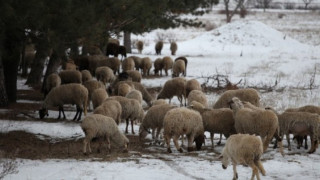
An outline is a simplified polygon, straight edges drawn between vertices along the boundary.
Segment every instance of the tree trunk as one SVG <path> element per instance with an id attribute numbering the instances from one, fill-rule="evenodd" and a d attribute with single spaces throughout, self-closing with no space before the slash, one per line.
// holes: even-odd
<path id="1" fill-rule="evenodd" d="M 39 39 L 39 42 L 37 42 L 36 47 L 37 50 L 34 61 L 33 61 L 30 74 L 29 73 L 28 78 L 26 84 L 31 86 L 33 87 L 37 86 L 41 86 L 41 79 L 43 75 L 44 65 L 46 59 L 49 53 L 49 51 L 48 42 L 44 40 L 46 37 L 41 37 Z M 41 38 L 41 41 L 40 39 Z"/>
<path id="2" fill-rule="evenodd" d="M 4 73 L 4 68 L 2 62 L 1 53 L 0 56 L 0 107 L 6 107 L 9 103 L 8 96 L 6 92 L 5 80 Z"/>
<path id="3" fill-rule="evenodd" d="M 127 54 L 128 53 L 131 53 L 132 52 L 131 45 L 131 32 L 124 32 L 124 42 L 123 42 L 126 49 Z"/>
<path id="4" fill-rule="evenodd" d="M 59 56 L 57 51 L 55 50 L 53 50 L 53 52 L 50 57 L 49 63 L 47 67 L 45 75 L 43 81 L 42 88 L 42 92 L 45 93 L 46 93 L 46 91 L 45 86 L 47 77 L 51 74 L 57 72 L 58 67 L 60 66 L 61 58 Z"/>

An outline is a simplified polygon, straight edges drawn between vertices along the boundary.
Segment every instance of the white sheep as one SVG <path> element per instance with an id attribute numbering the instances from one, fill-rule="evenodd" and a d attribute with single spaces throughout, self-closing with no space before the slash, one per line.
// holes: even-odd
<path id="1" fill-rule="evenodd" d="M 103 83 L 96 80 L 89 80 L 91 81 L 87 81 L 82 84 L 88 89 L 88 107 L 90 110 L 90 104 L 93 91 L 99 88 L 105 88 L 105 85 Z"/>
<path id="2" fill-rule="evenodd" d="M 127 57 L 129 58 L 125 58 L 122 62 L 122 69 L 123 73 L 125 71 L 134 70 L 135 66 L 135 64 L 133 58 Z"/>
<path id="3" fill-rule="evenodd" d="M 77 109 L 76 115 L 74 116 L 73 120 L 77 120 L 78 122 L 81 118 L 82 112 L 84 109 L 84 115 L 86 115 L 87 111 L 87 107 L 88 91 L 83 85 L 76 83 L 71 83 L 69 84 L 61 85 L 54 88 L 48 93 L 42 105 L 42 109 L 39 110 L 39 115 L 41 120 L 47 113 L 48 116 L 48 107 L 59 107 L 59 114 L 58 119 L 60 119 L 61 113 L 62 112 L 64 119 L 66 118 L 63 107 L 63 105 L 68 104 L 75 104 Z"/>
<path id="4" fill-rule="evenodd" d="M 122 107 L 120 103 L 118 101 L 110 99 L 107 98 L 101 105 L 95 108 L 93 114 L 99 114 L 107 116 L 113 118 L 118 125 L 121 121 L 122 111 Z"/>
<path id="5" fill-rule="evenodd" d="M 231 160 L 233 167 L 233 180 L 238 179 L 238 174 L 236 168 L 237 164 L 241 164 L 252 167 L 252 173 L 251 180 L 253 180 L 256 176 L 257 180 L 260 180 L 259 171 L 264 177 L 266 173 L 266 172 L 262 164 L 260 159 L 263 153 L 263 147 L 261 139 L 259 136 L 252 135 L 246 134 L 234 134 L 236 135 L 231 135 L 227 140 L 225 146 L 222 151 L 222 155 L 219 157 L 222 158 L 222 165 L 223 169 L 227 169 L 227 167 L 230 163 Z"/>
<path id="6" fill-rule="evenodd" d="M 186 105 L 186 93 L 185 89 L 186 85 L 186 81 L 184 78 L 180 77 L 176 77 L 167 81 L 166 82 L 160 92 L 157 97 L 157 99 L 169 99 L 169 103 L 171 103 L 171 99 L 175 96 L 177 96 L 179 101 L 182 107 L 183 103 L 182 102 L 184 98 L 185 102 L 184 105 Z"/>
<path id="7" fill-rule="evenodd" d="M 140 141 L 142 141 L 147 135 L 150 128 L 152 131 L 152 139 L 156 141 L 158 141 L 160 132 L 163 127 L 163 121 L 165 116 L 168 111 L 177 107 L 167 104 L 164 104 L 160 105 L 156 105 L 151 107 L 147 112 L 141 124 L 139 129 L 139 133 Z M 156 131 L 156 136 L 155 134 Z"/>
<path id="8" fill-rule="evenodd" d="M 126 120 L 126 128 L 125 133 L 129 133 L 128 132 L 129 121 L 131 121 L 131 128 L 132 134 L 135 134 L 133 126 L 133 122 L 136 120 L 139 122 L 141 122 L 144 117 L 144 111 L 141 105 L 137 100 L 133 99 L 129 99 L 125 97 L 119 96 L 113 96 L 111 97 L 110 97 L 106 100 L 113 99 L 111 100 L 116 100 L 121 104 L 122 110 L 122 114 L 121 118 Z"/>
<path id="9" fill-rule="evenodd" d="M 123 83 L 119 85 L 118 88 L 118 94 L 116 95 L 121 96 L 125 97 L 128 93 L 134 89 L 133 87 L 125 83 Z"/>
<path id="10" fill-rule="evenodd" d="M 143 100 L 142 97 L 142 95 L 140 91 L 134 89 L 132 90 L 131 91 L 127 93 L 125 97 L 130 99 L 134 99 L 137 100 L 141 105 Z"/>
<path id="11" fill-rule="evenodd" d="M 105 85 L 108 83 L 110 83 L 111 84 L 116 78 L 114 74 L 112 69 L 106 66 L 103 66 L 96 68 L 95 75 L 97 80 L 103 82 L 104 86 Z"/>
<path id="12" fill-rule="evenodd" d="M 163 57 L 162 64 L 163 62 L 163 70 L 165 71 L 166 75 L 167 77 L 168 75 L 168 70 L 171 69 L 172 69 L 173 63 L 173 61 L 171 57 L 167 56 Z"/>
<path id="13" fill-rule="evenodd" d="M 279 124 L 277 115 L 273 111 L 269 110 L 265 110 L 261 108 L 257 109 L 244 108 L 243 103 L 235 96 L 230 103 L 230 106 L 234 113 L 235 127 L 237 133 L 252 134 L 260 135 L 263 140 L 263 151 L 265 152 L 267 149 L 269 144 L 274 136 L 279 141 L 280 145 L 280 151 L 283 155 L 281 138 L 279 136 Z"/>
<path id="14" fill-rule="evenodd" d="M 200 83 L 195 79 L 189 79 L 191 80 L 187 80 L 186 89 L 186 96 L 188 97 L 190 92 L 193 90 L 197 90 L 202 91 L 202 89 Z"/>
<path id="15" fill-rule="evenodd" d="M 185 62 L 182 60 L 178 60 L 173 63 L 172 72 L 172 77 L 179 77 L 180 74 L 184 75 L 185 73 Z"/>
<path id="16" fill-rule="evenodd" d="M 76 70 L 64 70 L 60 72 L 59 75 L 61 79 L 61 84 L 76 83 L 80 83 L 81 85 L 82 81 L 82 75 L 80 71 Z"/>
<path id="17" fill-rule="evenodd" d="M 233 97 L 237 97 L 242 101 L 247 101 L 258 107 L 260 106 L 260 97 L 258 92 L 254 89 L 250 88 L 245 88 L 247 89 L 228 90 L 221 95 L 214 105 L 213 108 L 217 109 L 218 108 L 228 108 L 229 106 L 229 104 L 228 104 L 232 99 Z"/>
<path id="18" fill-rule="evenodd" d="M 45 96 L 50 92 L 52 88 L 56 87 L 61 85 L 61 80 L 60 76 L 56 73 L 53 73 L 49 75 L 46 80 L 45 93 L 44 91 Z"/>
<path id="19" fill-rule="evenodd" d="M 138 71 L 139 71 L 141 66 L 142 60 L 143 59 L 137 56 L 129 56 L 130 59 L 131 57 L 134 61 L 135 65 L 135 69 Z"/>
<path id="20" fill-rule="evenodd" d="M 187 67 L 188 61 L 186 57 L 182 56 L 181 57 L 177 57 L 175 60 L 175 62 L 179 60 L 183 60 L 185 63 L 185 71 L 183 75 L 186 76 L 187 72 Z"/>
<path id="21" fill-rule="evenodd" d="M 164 99 L 156 99 L 158 100 L 155 100 L 152 102 L 152 106 L 160 105 L 164 104 L 168 104 L 168 102 Z"/>
<path id="22" fill-rule="evenodd" d="M 126 71 L 133 82 L 139 82 L 140 83 L 142 78 L 141 73 L 139 71 L 135 70 L 128 70 L 130 71 Z"/>
<path id="23" fill-rule="evenodd" d="M 148 75 L 149 77 L 150 70 L 152 66 L 152 62 L 150 58 L 149 57 L 146 57 L 142 58 L 141 66 L 140 67 L 143 71 L 143 76 L 147 76 Z"/>
<path id="24" fill-rule="evenodd" d="M 105 99 L 106 100 L 108 97 L 108 95 L 105 88 L 97 88 L 99 89 L 95 89 L 92 94 L 91 97 L 92 102 L 93 106 L 93 110 L 94 109 L 103 103 Z"/>
<path id="25" fill-rule="evenodd" d="M 92 152 L 91 147 L 90 145 L 93 138 L 101 138 L 107 142 L 108 146 L 108 150 L 110 153 L 111 149 L 111 142 L 121 146 L 124 146 L 124 151 L 127 152 L 128 150 L 129 139 L 120 131 L 117 125 L 113 119 L 109 117 L 98 114 L 93 114 L 89 116 L 88 116 L 82 121 L 81 126 L 82 129 L 85 135 L 85 137 L 83 141 L 83 153 L 86 154 L 87 152 L 87 146 L 90 154 Z"/>
<path id="26" fill-rule="evenodd" d="M 204 130 L 210 132 L 210 133 L 212 148 L 214 148 L 214 144 L 213 140 L 214 136 L 215 133 L 219 133 L 224 134 L 225 137 L 229 137 L 231 135 L 236 133 L 235 127 L 234 126 L 235 122 L 233 117 L 233 113 L 231 109 L 227 108 L 213 109 L 209 109 L 204 106 L 196 101 L 193 101 L 189 107 L 195 110 L 196 110 L 201 114 L 203 122 Z"/>
<path id="27" fill-rule="evenodd" d="M 81 72 L 82 76 L 82 83 L 86 82 L 87 81 L 94 79 L 93 78 L 90 72 L 91 71 L 86 70 L 82 70 Z"/>
<path id="28" fill-rule="evenodd" d="M 172 137 L 176 148 L 179 152 L 183 152 L 182 148 L 179 145 L 178 140 L 180 136 L 182 136 L 186 135 L 188 140 L 188 151 L 192 151 L 193 149 L 192 145 L 194 141 L 196 142 L 196 146 L 197 150 L 200 150 L 205 138 L 204 133 L 204 129 L 203 125 L 202 118 L 199 112 L 187 108 L 181 107 L 183 108 L 177 108 L 169 110 L 166 114 L 163 121 L 164 133 L 164 138 L 167 145 L 167 150 L 170 154 L 172 152 L 170 146 L 170 142 Z"/>
<path id="29" fill-rule="evenodd" d="M 188 103 L 188 106 L 190 106 L 193 101 L 195 101 L 201 103 L 204 107 L 208 107 L 208 101 L 206 96 L 202 91 L 198 90 L 192 90 L 189 95 L 187 99 Z"/>

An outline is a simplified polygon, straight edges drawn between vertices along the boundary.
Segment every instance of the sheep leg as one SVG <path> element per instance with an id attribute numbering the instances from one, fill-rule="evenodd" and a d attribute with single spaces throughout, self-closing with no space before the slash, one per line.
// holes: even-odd
<path id="1" fill-rule="evenodd" d="M 266 172 L 260 160 L 259 160 L 255 162 L 255 164 L 258 168 L 263 176 L 267 175 L 266 174 Z"/>
<path id="2" fill-rule="evenodd" d="M 312 153 L 315 152 L 317 144 L 317 142 L 313 136 L 314 135 L 310 135 L 311 143 L 311 147 L 309 151 L 308 152 L 308 153 Z"/>
<path id="3" fill-rule="evenodd" d="M 253 162 L 250 164 L 249 165 L 252 169 L 252 173 L 251 180 L 254 180 L 255 175 L 257 178 L 257 180 L 260 180 L 259 172 L 258 169 L 254 163 Z"/>
<path id="4" fill-rule="evenodd" d="M 156 142 L 159 141 L 159 135 L 161 130 L 162 129 L 158 127 L 156 130 L 157 130 L 155 140 L 156 138 Z"/>
<path id="5" fill-rule="evenodd" d="M 170 137 L 166 135 L 165 134 L 164 138 L 167 145 L 167 151 L 168 153 L 172 153 L 172 151 L 170 147 L 170 143 L 171 137 Z"/>
<path id="6" fill-rule="evenodd" d="M 83 141 L 84 146 L 83 149 L 83 153 L 86 154 L 87 154 L 86 149 L 87 151 L 87 146 L 90 154 L 92 152 L 91 149 L 90 143 L 92 138 L 90 136 L 86 136 Z"/>
<path id="7" fill-rule="evenodd" d="M 179 136 L 180 135 L 174 135 L 173 137 L 173 141 L 175 146 L 177 150 L 181 153 L 183 152 L 182 148 L 180 147 L 178 142 Z"/>
<path id="8" fill-rule="evenodd" d="M 232 163 L 233 165 L 233 174 L 234 172 L 233 180 L 237 180 L 238 178 L 238 174 L 236 169 L 236 165 L 238 165 L 234 162 Z"/>
<path id="9" fill-rule="evenodd" d="M 131 124 L 132 134 L 135 134 L 134 129 L 134 120 L 131 119 Z"/>
<path id="10" fill-rule="evenodd" d="M 110 138 L 108 137 L 106 137 L 107 146 L 109 154 L 111 151 L 111 147 Z"/>
<path id="11" fill-rule="evenodd" d="M 286 137 L 288 145 L 288 150 L 291 151 L 291 147 L 289 134 L 288 132 L 286 135 Z"/>
<path id="12" fill-rule="evenodd" d="M 307 134 L 305 137 L 304 135 L 305 144 L 304 148 L 307 149 L 308 149 L 307 138 Z"/>
<path id="13" fill-rule="evenodd" d="M 76 113 L 73 119 L 73 121 L 77 119 L 79 112 L 79 107 L 77 105 L 76 109 Z"/>
<path id="14" fill-rule="evenodd" d="M 220 133 L 220 137 L 218 143 L 217 141 L 217 145 L 220 145 L 221 143 L 222 137 L 222 133 Z M 213 139 L 212 142 L 213 144 Z"/>
<path id="15" fill-rule="evenodd" d="M 129 119 L 126 119 L 126 126 L 125 133 L 128 134 L 128 131 Z"/>
<path id="16" fill-rule="evenodd" d="M 187 147 L 188 152 L 194 151 L 193 150 L 193 146 L 192 146 L 194 138 L 195 137 L 191 135 L 187 135 L 188 143 L 188 149 Z"/>
<path id="17" fill-rule="evenodd" d="M 213 140 L 214 136 L 214 133 L 210 133 L 210 135 L 212 146 L 212 150 L 214 148 L 214 144 Z"/>

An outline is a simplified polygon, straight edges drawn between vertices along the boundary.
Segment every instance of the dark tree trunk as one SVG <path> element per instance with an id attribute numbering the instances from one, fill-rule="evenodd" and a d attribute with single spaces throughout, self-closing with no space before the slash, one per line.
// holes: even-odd
<path id="1" fill-rule="evenodd" d="M 2 62 L 1 53 L 0 56 L 0 107 L 6 107 L 9 103 L 8 96 L 6 92 L 5 80 L 4 75 L 4 68 Z"/>
<path id="2" fill-rule="evenodd" d="M 4 78 L 4 82 L 8 99 L 9 103 L 14 102 L 16 102 L 17 96 L 16 97 L 17 88 L 17 84 L 18 68 L 20 57 L 21 37 L 22 37 L 20 32 L 19 32 L 15 29 L 6 29 L 4 34 L 5 36 L 3 45 L 2 60 Z"/>
<path id="3" fill-rule="evenodd" d="M 127 53 L 131 53 L 132 52 L 131 45 L 131 33 L 129 32 L 124 32 L 124 43 L 123 41 L 125 48 L 126 46 L 126 51 Z"/>
<path id="4" fill-rule="evenodd" d="M 45 38 L 46 37 L 41 37 L 41 41 L 39 37 L 39 42 L 37 42 L 36 47 L 37 50 L 34 61 L 33 61 L 30 74 L 29 73 L 28 78 L 26 84 L 31 86 L 33 87 L 37 86 L 41 86 L 41 79 L 43 75 L 44 65 L 46 59 L 49 53 L 49 51 L 48 42 L 44 40 Z"/>
<path id="5" fill-rule="evenodd" d="M 59 56 L 57 51 L 55 50 L 53 50 L 53 52 L 50 57 L 50 58 L 46 71 L 43 81 L 42 88 L 42 92 L 45 93 L 46 91 L 45 86 L 47 77 L 51 74 L 57 72 L 58 67 L 60 66 L 61 58 Z"/>

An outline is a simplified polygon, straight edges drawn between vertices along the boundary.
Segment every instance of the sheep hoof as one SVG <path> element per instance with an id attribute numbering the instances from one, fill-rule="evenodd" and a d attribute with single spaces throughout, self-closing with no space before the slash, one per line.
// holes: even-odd
<path id="1" fill-rule="evenodd" d="M 188 152 L 189 152 L 193 151 L 193 147 L 188 147 L 187 150 L 188 148 Z"/>
<path id="2" fill-rule="evenodd" d="M 181 147 L 178 151 L 181 153 L 183 153 L 183 151 Z"/>
<path id="3" fill-rule="evenodd" d="M 169 147 L 167 150 L 168 153 L 172 153 L 172 151 Z"/>

